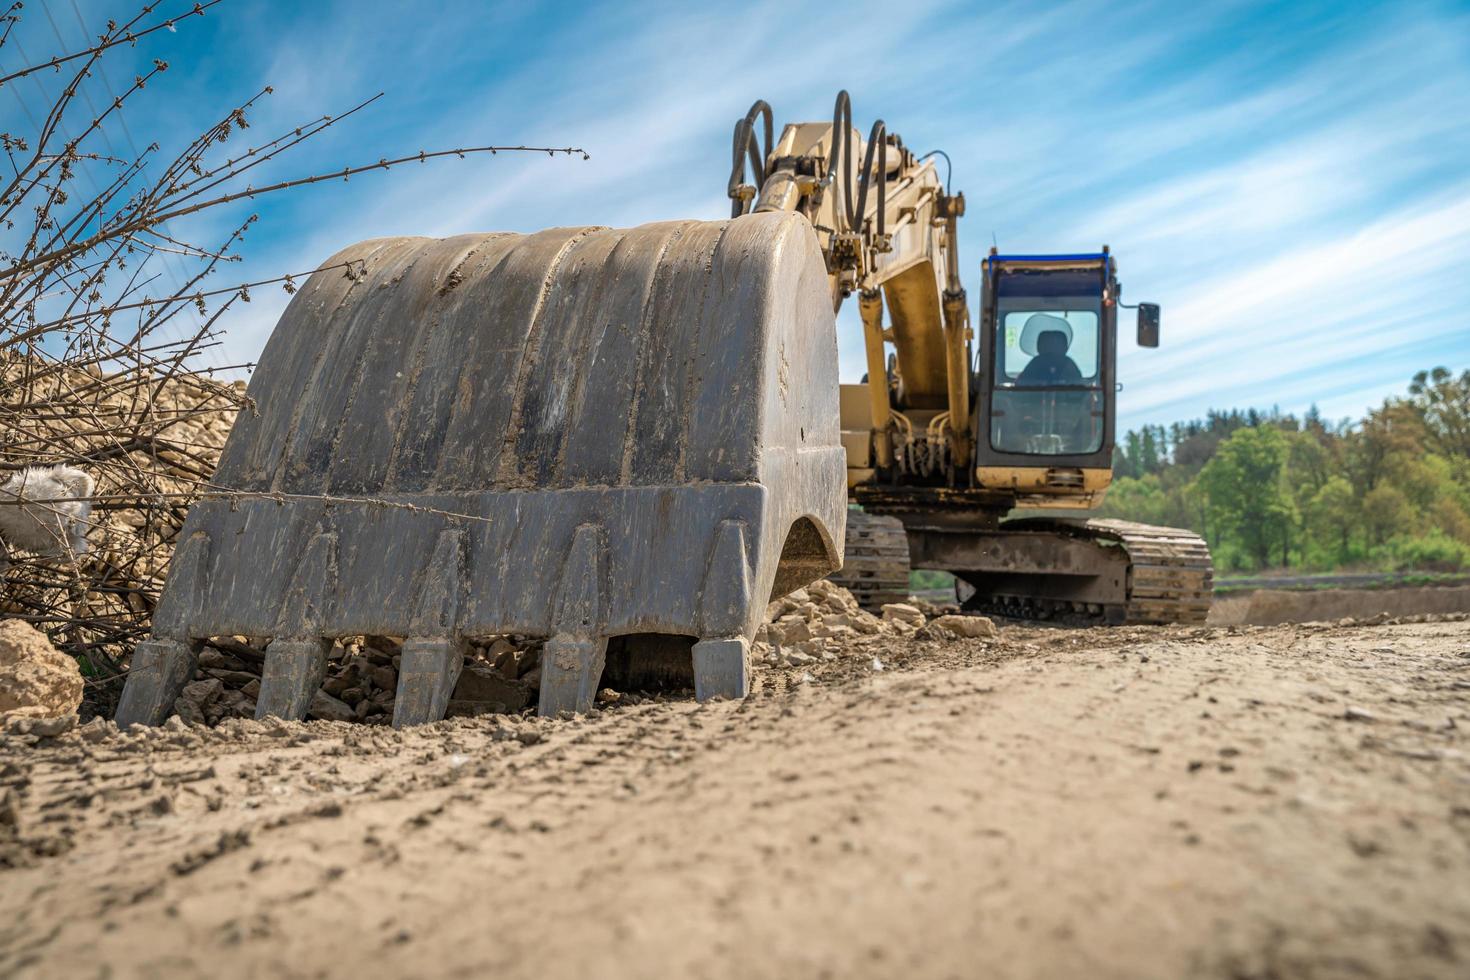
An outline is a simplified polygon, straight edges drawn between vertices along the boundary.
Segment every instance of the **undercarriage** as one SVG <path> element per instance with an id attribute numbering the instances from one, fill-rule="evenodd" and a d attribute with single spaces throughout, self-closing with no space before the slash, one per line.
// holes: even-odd
<path id="1" fill-rule="evenodd" d="M 953 512 L 914 509 L 887 515 L 855 511 L 849 514 L 844 570 L 833 577 L 871 609 L 907 594 L 910 568 L 934 569 L 953 573 L 964 609 L 1006 617 L 1071 624 L 1194 623 L 1205 621 L 1211 601 L 1213 568 L 1206 542 L 1192 531 L 1104 519 L 1032 518 L 988 522 L 971 513 L 969 520 L 958 520 Z"/>

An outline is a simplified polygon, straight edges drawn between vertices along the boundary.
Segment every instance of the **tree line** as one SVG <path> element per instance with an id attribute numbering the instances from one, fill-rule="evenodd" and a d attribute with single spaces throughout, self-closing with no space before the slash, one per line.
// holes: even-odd
<path id="1" fill-rule="evenodd" d="M 1301 417 L 1273 410 L 1210 411 L 1205 418 L 1129 431 L 1115 448 L 1114 483 L 1102 509 L 1103 516 L 1189 528 L 1207 537 L 1219 571 L 1250 571 L 1273 567 L 1327 570 L 1349 567 L 1434 570 L 1470 569 L 1470 369 L 1456 375 L 1442 366 L 1416 374 L 1403 396 L 1389 398 L 1360 420 L 1328 421 L 1314 407 Z"/>

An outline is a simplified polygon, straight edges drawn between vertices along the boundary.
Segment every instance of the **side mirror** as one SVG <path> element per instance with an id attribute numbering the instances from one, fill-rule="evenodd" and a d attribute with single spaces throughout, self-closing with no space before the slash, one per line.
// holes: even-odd
<path id="1" fill-rule="evenodd" d="M 1137 320 L 1137 343 L 1139 347 L 1155 348 L 1159 346 L 1160 330 L 1160 308 L 1158 304 L 1150 303 L 1140 303 L 1138 307 Z"/>

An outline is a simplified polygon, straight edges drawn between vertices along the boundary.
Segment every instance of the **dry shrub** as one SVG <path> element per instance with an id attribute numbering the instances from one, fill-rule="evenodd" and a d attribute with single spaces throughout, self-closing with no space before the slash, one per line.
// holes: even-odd
<path id="1" fill-rule="evenodd" d="M 0 77 L 0 87 L 41 83 L 51 105 L 30 115 L 31 131 L 0 133 L 8 174 L 0 171 L 0 478 L 30 465 L 63 463 L 85 468 L 96 480 L 88 553 L 57 558 L 13 553 L 0 594 L 0 614 L 26 619 L 82 661 L 103 706 L 114 697 L 133 644 L 146 634 L 169 557 L 191 499 L 220 490 L 208 484 L 233 417 L 244 403 L 243 384 L 215 382 L 199 361 L 202 352 L 218 346 L 220 317 L 257 287 L 292 290 L 303 277 L 319 270 L 359 275 L 350 265 L 297 271 L 257 282 L 220 284 L 220 269 L 239 258 L 236 248 L 258 215 L 236 215 L 218 241 L 194 241 L 183 230 L 190 216 L 317 183 L 431 159 L 512 151 L 587 155 L 574 147 L 478 146 L 419 153 L 254 184 L 263 166 L 373 103 L 377 95 L 339 115 L 308 120 L 271 138 L 243 145 L 254 108 L 268 87 L 233 108 L 170 157 L 147 135 L 154 114 L 139 110 L 169 64 L 155 59 L 128 83 L 114 86 L 103 61 L 128 56 L 144 39 L 163 43 L 220 4 L 212 0 L 169 18 L 148 3 L 127 23 L 109 22 L 90 44 Z M 0 51 L 6 51 L 20 22 L 20 2 L 0 16 Z M 47 506 L 47 501 L 0 500 L 0 506 Z"/>

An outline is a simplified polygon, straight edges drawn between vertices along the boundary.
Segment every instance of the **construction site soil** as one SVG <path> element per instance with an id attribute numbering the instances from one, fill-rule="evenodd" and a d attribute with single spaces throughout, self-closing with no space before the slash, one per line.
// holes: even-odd
<path id="1" fill-rule="evenodd" d="M 1470 974 L 1470 622 L 1066 630 L 1008 626 L 993 640 L 924 633 L 848 639 L 841 655 L 789 666 L 770 656 L 756 667 L 753 696 L 741 703 L 623 696 L 578 719 L 483 714 L 402 731 L 346 722 L 227 719 L 213 729 L 183 723 L 122 734 L 100 720 L 60 736 L 0 735 L 0 976 L 16 976 L 978 977 L 1463 977 Z"/>

